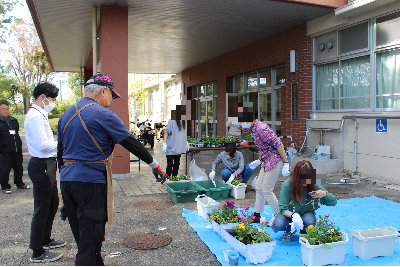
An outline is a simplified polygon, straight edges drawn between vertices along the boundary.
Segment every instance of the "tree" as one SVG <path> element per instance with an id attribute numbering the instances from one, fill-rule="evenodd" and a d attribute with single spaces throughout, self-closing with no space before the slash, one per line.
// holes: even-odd
<path id="1" fill-rule="evenodd" d="M 15 113 L 19 115 L 20 111 L 18 107 L 18 95 L 19 97 L 21 91 L 19 87 L 15 81 L 11 78 L 5 77 L 7 76 L 2 75 L 1 77 L 0 75 L 0 98 L 2 98 L 8 100 L 11 104 L 15 106 Z"/>
<path id="2" fill-rule="evenodd" d="M 20 2 L 16 0 L 0 0 L 0 41 L 5 43 L 6 39 L 4 37 L 8 29 L 8 28 L 14 20 L 16 18 L 13 16 L 9 16 L 9 12 L 13 10 L 13 8 Z"/>
<path id="3" fill-rule="evenodd" d="M 68 73 L 68 78 L 67 80 L 68 86 L 71 90 L 72 92 L 72 96 L 75 102 L 80 100 L 82 97 L 82 87 L 81 82 L 82 84 L 81 78 L 81 74 L 79 73 Z"/>
<path id="4" fill-rule="evenodd" d="M 133 73 L 133 74 L 128 75 L 130 76 L 128 88 L 129 88 L 129 98 L 136 98 L 138 104 L 143 102 L 147 96 L 147 89 L 144 88 L 144 84 L 145 84 L 142 78 L 142 74 Z"/>
<path id="5" fill-rule="evenodd" d="M 24 113 L 26 114 L 29 107 L 33 89 L 37 83 L 51 81 L 51 68 L 46 57 L 35 28 L 31 20 L 26 22 L 21 19 L 17 19 L 11 27 L 11 34 L 8 42 L 13 44 L 3 51 L 5 58 L 6 65 L 5 69 L 7 74 L 14 80 L 20 89 L 20 93 L 22 94 L 24 105 Z"/>

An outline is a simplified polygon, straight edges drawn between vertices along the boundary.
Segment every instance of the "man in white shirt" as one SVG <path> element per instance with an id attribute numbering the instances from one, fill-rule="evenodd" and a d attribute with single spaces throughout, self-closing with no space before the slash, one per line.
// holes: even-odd
<path id="1" fill-rule="evenodd" d="M 53 253 L 45 249 L 57 248 L 65 245 L 66 241 L 56 241 L 50 237 L 54 218 L 58 208 L 59 203 L 58 192 L 56 177 L 56 167 L 57 141 L 54 140 L 53 134 L 48 119 L 48 113 L 55 107 L 55 103 L 59 90 L 56 86 L 48 83 L 40 83 L 35 88 L 33 94 L 35 100 L 26 116 L 24 124 L 25 135 L 29 153 L 32 156 L 28 165 L 28 174 L 33 184 L 34 210 L 31 225 L 30 247 L 33 251 L 31 262 L 50 262 L 58 260 L 63 255 L 60 253 Z"/>

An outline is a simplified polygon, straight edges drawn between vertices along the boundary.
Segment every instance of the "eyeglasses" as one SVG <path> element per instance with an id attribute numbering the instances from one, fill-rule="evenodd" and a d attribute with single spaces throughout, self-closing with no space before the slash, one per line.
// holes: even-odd
<path id="1" fill-rule="evenodd" d="M 113 93 L 113 92 L 110 88 L 106 87 L 104 87 L 108 90 L 107 91 L 111 92 L 112 98 L 113 99 L 115 99 L 116 98 Z"/>

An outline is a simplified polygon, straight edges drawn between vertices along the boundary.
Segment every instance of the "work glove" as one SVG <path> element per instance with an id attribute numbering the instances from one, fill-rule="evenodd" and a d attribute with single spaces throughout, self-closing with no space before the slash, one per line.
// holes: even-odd
<path id="1" fill-rule="evenodd" d="M 294 213 L 292 216 L 292 222 L 288 224 L 291 225 L 291 231 L 293 234 L 296 230 L 296 227 L 299 227 L 302 231 L 304 227 L 303 222 L 300 215 L 298 213 Z"/>
<path id="2" fill-rule="evenodd" d="M 285 177 L 289 175 L 290 174 L 289 169 L 289 163 L 283 163 L 282 170 L 282 175 Z"/>
<path id="3" fill-rule="evenodd" d="M 232 174 L 229 179 L 226 183 L 227 185 L 231 185 L 232 181 L 235 179 L 235 175 L 233 174 Z"/>
<path id="4" fill-rule="evenodd" d="M 169 178 L 167 174 L 163 172 L 164 171 L 160 168 L 159 164 L 157 168 L 153 168 L 152 171 L 156 179 L 156 182 L 161 182 L 161 184 L 164 184 L 167 178 Z"/>
<path id="5" fill-rule="evenodd" d="M 209 173 L 209 177 L 212 181 L 214 179 L 215 175 L 215 171 L 212 171 Z"/>
<path id="6" fill-rule="evenodd" d="M 187 151 L 191 150 L 190 149 L 188 141 L 187 142 Z"/>
<path id="7" fill-rule="evenodd" d="M 257 160 L 256 160 L 250 163 L 249 167 L 254 170 L 257 166 L 258 166 L 262 163 L 259 159 Z"/>
<path id="8" fill-rule="evenodd" d="M 167 145 L 166 143 L 163 143 L 162 151 L 165 153 L 166 153 Z"/>

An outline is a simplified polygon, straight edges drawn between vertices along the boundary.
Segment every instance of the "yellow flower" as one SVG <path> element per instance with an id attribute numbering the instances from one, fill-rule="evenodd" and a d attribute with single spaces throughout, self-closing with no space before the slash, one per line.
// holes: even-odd
<path id="1" fill-rule="evenodd" d="M 238 225 L 239 229 L 244 229 L 246 227 L 242 224 L 240 224 Z"/>
<path id="2" fill-rule="evenodd" d="M 306 228 L 310 230 L 311 229 L 315 226 L 312 225 L 310 225 Z"/>

